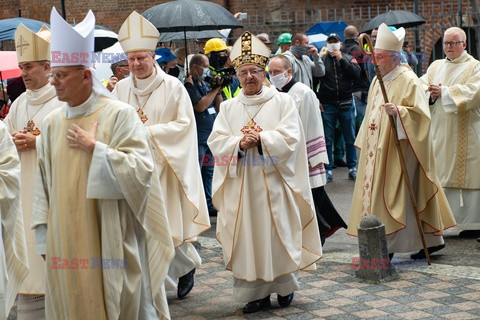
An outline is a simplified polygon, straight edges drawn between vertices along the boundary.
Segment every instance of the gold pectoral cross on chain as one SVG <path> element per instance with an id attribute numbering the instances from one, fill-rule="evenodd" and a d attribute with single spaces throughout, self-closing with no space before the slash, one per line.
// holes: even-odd
<path id="1" fill-rule="evenodd" d="M 27 122 L 27 126 L 24 129 L 32 134 L 36 136 L 40 135 L 41 132 L 40 131 L 35 125 L 35 124 L 32 119 Z"/>
<path id="2" fill-rule="evenodd" d="M 256 131 L 257 132 L 261 132 L 263 129 L 259 126 L 257 126 L 255 121 L 252 118 L 241 130 L 242 133 L 244 134 L 249 131 L 252 130 Z"/>

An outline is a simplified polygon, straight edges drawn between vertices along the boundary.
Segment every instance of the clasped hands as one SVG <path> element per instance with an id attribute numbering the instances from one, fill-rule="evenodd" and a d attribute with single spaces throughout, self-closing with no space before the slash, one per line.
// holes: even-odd
<path id="1" fill-rule="evenodd" d="M 240 141 L 239 146 L 242 151 L 246 151 L 247 149 L 255 147 L 260 145 L 260 134 L 256 131 L 251 129 L 244 132 L 244 135 Z"/>
<path id="2" fill-rule="evenodd" d="M 12 139 L 19 153 L 24 152 L 35 149 L 36 145 L 36 136 L 26 130 L 21 130 L 18 132 L 16 132 L 12 134 Z"/>
<path id="3" fill-rule="evenodd" d="M 72 148 L 79 149 L 85 151 L 90 154 L 93 154 L 95 146 L 96 140 L 95 138 L 98 124 L 96 121 L 92 126 L 92 128 L 88 131 L 84 130 L 77 125 L 78 124 L 73 124 L 69 130 L 67 134 L 68 146 Z"/>
<path id="4" fill-rule="evenodd" d="M 439 97 L 441 96 L 442 92 L 442 85 L 439 83 L 438 85 L 434 85 L 434 84 L 429 85 L 427 90 L 430 92 L 430 95 L 433 100 L 435 100 Z"/>

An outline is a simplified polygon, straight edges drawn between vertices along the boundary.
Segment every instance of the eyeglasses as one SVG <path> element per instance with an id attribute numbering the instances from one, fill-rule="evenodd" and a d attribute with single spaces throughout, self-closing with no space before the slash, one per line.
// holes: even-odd
<path id="1" fill-rule="evenodd" d="M 53 72 L 49 74 L 48 73 L 48 78 L 50 81 L 55 80 L 61 81 L 67 77 L 72 73 L 70 72 L 63 71 L 59 71 L 57 72 Z M 76 71 L 81 70 L 84 70 L 84 68 L 78 68 L 74 70 Z"/>
<path id="2" fill-rule="evenodd" d="M 237 76 L 243 78 L 247 76 L 249 73 L 252 76 L 257 76 L 263 73 L 265 71 L 262 69 L 254 69 L 252 70 L 242 71 L 238 73 L 237 72 Z"/>
<path id="3" fill-rule="evenodd" d="M 445 47 L 452 46 L 452 47 L 459 44 L 464 43 L 464 41 L 445 41 L 447 42 L 443 42 L 443 44 Z"/>

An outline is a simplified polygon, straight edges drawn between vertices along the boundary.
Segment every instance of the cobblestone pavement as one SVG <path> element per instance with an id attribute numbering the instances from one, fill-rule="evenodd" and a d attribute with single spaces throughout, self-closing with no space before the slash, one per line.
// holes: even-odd
<path id="1" fill-rule="evenodd" d="M 448 230 L 445 238 L 446 248 L 431 256 L 432 266 L 418 266 L 406 269 L 397 263 L 398 280 L 376 285 L 358 282 L 355 276 L 355 271 L 351 266 L 352 257 L 358 257 L 358 244 L 356 238 L 346 235 L 345 230 L 340 230 L 328 239 L 323 249 L 324 256 L 318 264 L 317 272 L 300 272 L 300 291 L 296 292 L 292 305 L 287 308 L 280 308 L 276 302 L 276 296 L 272 295 L 272 309 L 249 315 L 242 314 L 243 303 L 234 302 L 232 294 L 232 274 L 225 270 L 220 246 L 215 239 L 215 218 L 212 218 L 212 229 L 200 236 L 198 245 L 203 264 L 195 276 L 195 287 L 185 300 L 178 300 L 174 292 L 168 292 L 171 319 L 336 319 L 480 319 L 480 244 L 474 240 L 480 235 L 472 235 L 468 238 L 458 237 L 458 230 Z M 327 184 L 326 189 L 337 209 L 347 223 L 353 191 L 354 183 L 348 180 L 348 171 L 344 168 L 334 169 L 334 181 Z M 396 254 L 394 259 L 407 259 L 409 254 Z"/>
<path id="2" fill-rule="evenodd" d="M 299 281 L 301 290 L 297 292 L 291 306 L 287 308 L 280 308 L 276 302 L 276 296 L 272 295 L 272 309 L 245 316 L 241 311 L 243 304 L 234 302 L 232 295 L 232 274 L 225 270 L 220 245 L 212 238 L 200 238 L 199 252 L 203 260 L 203 266 L 196 271 L 194 288 L 185 300 L 178 300 L 173 292 L 168 293 L 169 305 L 172 319 L 325 319 L 480 319 L 480 267 L 455 267 L 433 263 L 429 268 L 422 267 L 412 270 L 401 269 L 397 271 L 399 276 L 397 280 L 377 285 L 368 284 L 357 281 L 351 263 L 344 263 L 351 260 L 351 255 L 326 251 L 315 272 L 301 272 Z"/>

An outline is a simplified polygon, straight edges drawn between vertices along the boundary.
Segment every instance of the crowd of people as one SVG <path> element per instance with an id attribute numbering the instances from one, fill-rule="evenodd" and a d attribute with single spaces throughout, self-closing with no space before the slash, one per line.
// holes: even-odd
<path id="1" fill-rule="evenodd" d="M 416 63 L 405 45 L 405 30 L 382 25 L 372 33 L 374 48 L 368 48 L 377 58 L 379 77 L 374 77 L 372 60 L 361 50 L 355 25 L 346 27 L 344 35 L 330 34 L 322 51 L 309 44 L 308 35 L 284 33 L 278 37 L 279 50 L 273 56 L 269 34 L 244 32 L 230 48 L 221 37 L 207 40 L 202 51 L 186 57 L 185 49 L 158 48 L 159 30 L 134 10 L 119 29 L 118 38 L 123 57 L 111 62 L 112 77 L 100 83 L 93 61 L 95 15 L 90 11 L 78 25 L 70 26 L 53 7 L 49 26 L 35 32 L 20 24 L 15 35 L 17 55 L 26 91 L 16 98 L 0 127 L 0 212 L 3 225 L 0 252 L 0 318 L 6 318 L 15 303 L 18 319 L 170 319 L 166 291 L 175 289 L 178 299 L 185 299 L 194 286 L 194 274 L 203 261 L 193 244 L 198 236 L 210 228 L 210 217 L 216 216 L 216 236 L 222 247 L 225 266 L 233 275 L 233 298 L 244 303 L 243 313 L 253 313 L 271 307 L 271 295 L 275 293 L 279 307 L 289 307 L 299 286 L 299 270 L 316 271 L 325 240 L 342 227 L 353 237 L 362 218 L 373 213 L 385 226 L 390 259 L 396 253 L 413 253 L 411 258 L 425 258 L 421 237 L 426 239 L 429 254 L 445 248 L 444 230 L 456 226 L 461 230 L 480 230 L 480 178 L 473 173 L 480 165 L 480 62 L 466 52 L 466 33 L 456 26 L 446 30 L 442 41 L 446 58 L 434 61 L 420 79 L 411 69 Z M 330 200 L 324 186 L 334 180 L 333 169 L 340 164 L 348 168 L 348 178 L 356 183 L 348 227 Z M 421 222 L 423 236 L 417 230 L 417 217 Z"/>

